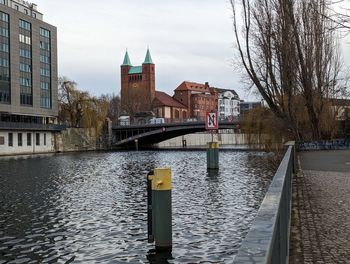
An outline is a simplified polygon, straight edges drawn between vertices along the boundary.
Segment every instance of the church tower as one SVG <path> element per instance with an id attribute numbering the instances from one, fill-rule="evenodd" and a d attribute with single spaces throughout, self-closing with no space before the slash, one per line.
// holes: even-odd
<path id="1" fill-rule="evenodd" d="M 147 49 L 146 56 L 144 61 L 142 65 L 143 85 L 147 91 L 147 96 L 149 105 L 149 109 L 152 110 L 152 103 L 155 97 L 155 64 L 153 63 L 149 49 Z"/>
<path id="2" fill-rule="evenodd" d="M 121 66 L 121 99 L 122 109 L 132 116 L 138 112 L 148 111 L 152 111 L 152 103 L 155 97 L 155 64 L 153 63 L 149 49 L 147 49 L 146 56 L 142 66 L 132 66 L 128 53 L 125 54 L 123 63 Z"/>
<path id="3" fill-rule="evenodd" d="M 122 110 L 128 111 L 127 110 L 127 106 L 126 108 L 127 103 L 126 99 L 128 98 L 128 94 L 129 76 L 128 78 L 129 71 L 131 68 L 132 66 L 127 50 L 124 57 L 123 65 L 122 63 L 121 68 L 121 102 Z"/>

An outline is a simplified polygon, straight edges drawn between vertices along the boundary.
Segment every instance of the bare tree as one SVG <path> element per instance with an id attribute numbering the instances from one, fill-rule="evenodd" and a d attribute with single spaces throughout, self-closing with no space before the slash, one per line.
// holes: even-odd
<path id="1" fill-rule="evenodd" d="M 250 80 L 257 89 L 273 113 L 279 118 L 284 121 L 286 126 L 292 131 L 295 139 L 299 140 L 303 137 L 318 139 L 322 137 L 322 132 L 320 128 L 320 118 L 325 110 L 325 101 L 329 100 L 339 85 L 339 74 L 341 66 L 337 42 L 332 22 L 328 19 L 328 3 L 324 0 L 230 0 L 233 12 L 234 31 L 241 62 Z M 304 118 L 303 113 L 306 113 L 311 127 L 311 136 L 301 130 L 301 122 Z M 238 18 L 239 8 L 242 14 L 242 20 Z"/>

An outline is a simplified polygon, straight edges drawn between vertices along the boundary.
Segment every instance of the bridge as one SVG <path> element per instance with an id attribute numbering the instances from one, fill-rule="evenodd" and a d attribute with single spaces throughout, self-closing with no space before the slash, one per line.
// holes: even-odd
<path id="1" fill-rule="evenodd" d="M 173 123 L 155 124 L 150 124 L 122 126 L 117 126 L 113 127 L 113 147 L 129 147 L 134 145 L 136 140 L 139 146 L 149 146 L 169 139 L 188 134 L 206 131 L 205 122 L 203 121 L 198 121 L 194 122 Z M 241 121 L 219 121 L 219 130 L 228 129 L 239 129 Z"/>

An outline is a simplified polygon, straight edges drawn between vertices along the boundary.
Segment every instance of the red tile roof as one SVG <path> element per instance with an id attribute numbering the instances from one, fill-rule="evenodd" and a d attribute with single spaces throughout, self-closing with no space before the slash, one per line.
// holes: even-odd
<path id="1" fill-rule="evenodd" d="M 167 106 L 181 108 L 186 108 L 186 106 L 185 106 L 167 94 L 163 92 L 157 91 L 156 90 L 155 99 L 154 105 L 159 106 Z"/>
<path id="2" fill-rule="evenodd" d="M 192 82 L 185 81 L 179 85 L 175 90 L 176 91 L 184 91 L 189 90 L 193 91 L 206 92 L 210 92 L 209 87 L 204 84 L 203 84 Z"/>

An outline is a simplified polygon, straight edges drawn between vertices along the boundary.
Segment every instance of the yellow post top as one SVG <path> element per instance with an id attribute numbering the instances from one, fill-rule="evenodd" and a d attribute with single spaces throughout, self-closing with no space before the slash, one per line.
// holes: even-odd
<path id="1" fill-rule="evenodd" d="M 219 143 L 217 142 L 208 142 L 208 148 L 213 149 L 219 148 Z"/>
<path id="2" fill-rule="evenodd" d="M 171 190 L 172 186 L 171 185 L 171 169 L 169 168 L 158 168 L 154 169 L 154 174 L 152 178 L 152 190 L 162 191 L 163 190 Z"/>

